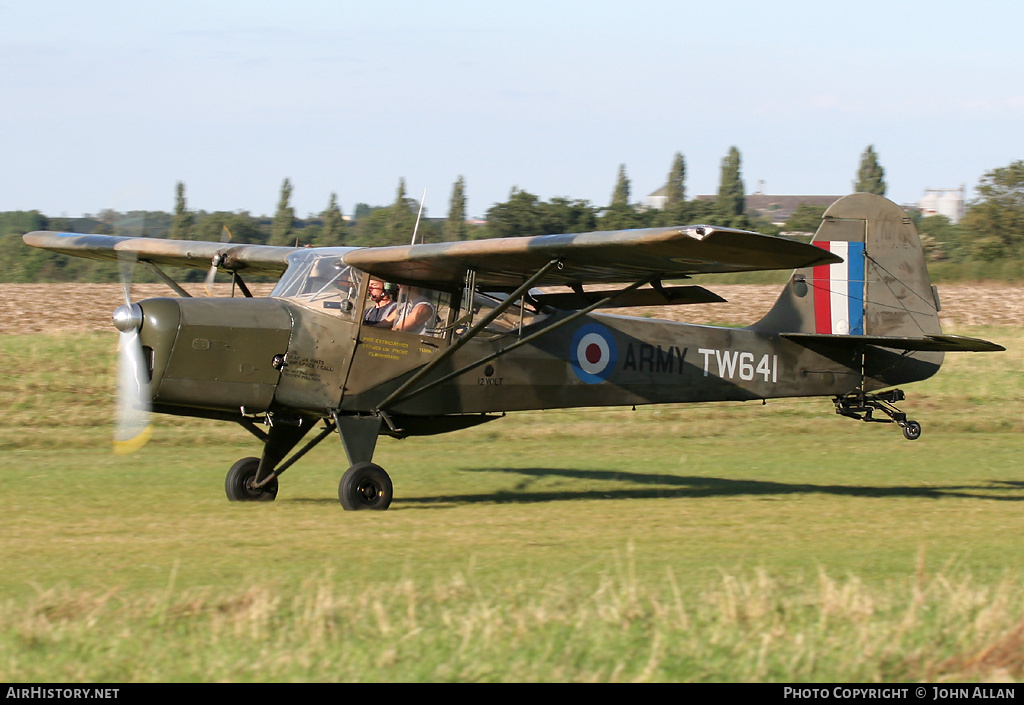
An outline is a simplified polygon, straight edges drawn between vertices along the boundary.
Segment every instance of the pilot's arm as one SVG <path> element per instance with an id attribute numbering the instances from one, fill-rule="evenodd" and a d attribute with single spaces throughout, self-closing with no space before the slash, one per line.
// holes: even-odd
<path id="1" fill-rule="evenodd" d="M 419 302 L 400 320 L 394 325 L 393 330 L 402 331 L 418 331 L 422 329 L 433 312 L 432 306 L 426 302 Z"/>

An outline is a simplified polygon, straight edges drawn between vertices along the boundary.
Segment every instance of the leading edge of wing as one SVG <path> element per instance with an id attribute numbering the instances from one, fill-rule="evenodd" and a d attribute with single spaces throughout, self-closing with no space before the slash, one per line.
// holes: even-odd
<path id="1" fill-rule="evenodd" d="M 148 261 L 158 265 L 189 267 L 199 269 L 209 269 L 214 254 L 226 255 L 233 268 L 253 274 L 266 275 L 280 275 L 287 267 L 286 257 L 297 248 L 262 245 L 232 245 L 221 242 L 175 240 L 157 238 L 83 234 L 42 231 L 36 231 L 23 235 L 23 241 L 28 245 L 68 255 L 90 259 L 118 261 L 120 253 L 134 253 L 139 260 Z"/>
<path id="2" fill-rule="evenodd" d="M 843 259 L 814 246 L 779 237 L 714 226 L 689 226 L 478 240 L 418 245 L 355 249 L 343 255 L 345 263 L 390 281 L 447 288 L 461 286 L 467 270 L 475 269 L 477 286 L 497 288 L 517 286 L 551 260 L 559 260 L 562 266 L 553 270 L 536 286 L 584 283 L 627 283 L 649 276 L 669 278 L 704 273 L 716 273 L 798 268 L 839 262 Z"/>

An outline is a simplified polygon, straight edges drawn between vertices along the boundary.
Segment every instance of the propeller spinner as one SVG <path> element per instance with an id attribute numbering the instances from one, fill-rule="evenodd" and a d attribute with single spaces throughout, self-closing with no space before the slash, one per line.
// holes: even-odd
<path id="1" fill-rule="evenodd" d="M 119 330 L 116 422 L 113 446 L 115 454 L 129 454 L 141 448 L 150 438 L 152 431 L 149 418 L 150 414 L 149 372 L 139 333 L 143 322 L 143 313 L 140 306 L 131 302 L 131 284 L 134 259 L 122 257 L 120 264 L 125 303 L 113 312 L 113 325 Z"/>

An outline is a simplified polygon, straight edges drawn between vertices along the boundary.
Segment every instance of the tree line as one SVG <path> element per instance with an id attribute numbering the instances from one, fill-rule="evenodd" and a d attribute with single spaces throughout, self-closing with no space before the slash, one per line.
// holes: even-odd
<path id="1" fill-rule="evenodd" d="M 174 212 L 132 211 L 124 214 L 109 210 L 84 219 L 50 218 L 36 211 L 0 212 L 0 281 L 117 281 L 117 265 L 73 258 L 24 246 L 19 236 L 36 229 L 212 241 L 219 241 L 229 232 L 231 243 L 328 246 L 378 246 L 410 244 L 415 231 L 417 243 L 626 229 L 697 223 L 748 229 L 768 234 L 814 232 L 825 208 L 803 205 L 781 226 L 746 211 L 740 152 L 733 146 L 723 159 L 717 196 L 690 199 L 686 191 L 686 164 L 682 153 L 674 154 L 664 188 L 658 192 L 659 208 L 634 201 L 625 165 L 620 165 L 608 204 L 602 207 L 581 199 L 558 197 L 545 201 L 530 192 L 513 187 L 507 200 L 490 206 L 482 223 L 466 221 L 466 183 L 461 175 L 452 186 L 447 218 L 422 218 L 419 202 L 407 196 L 404 180 L 400 178 L 394 201 L 385 207 L 358 203 L 350 217 L 344 217 L 335 192 L 319 215 L 298 219 L 291 204 L 293 184 L 285 178 L 274 216 L 254 216 L 247 212 L 211 212 L 189 210 L 184 182 L 176 183 Z M 985 173 L 961 222 L 953 225 L 946 216 L 915 217 L 929 259 L 946 267 L 983 272 L 968 265 L 980 263 L 1013 263 L 998 270 L 1016 277 L 1024 276 L 1024 160 Z M 885 195 L 884 171 L 871 145 L 863 152 L 853 183 L 854 190 Z M 187 271 L 179 274 L 184 280 L 199 280 L 203 273 Z"/>

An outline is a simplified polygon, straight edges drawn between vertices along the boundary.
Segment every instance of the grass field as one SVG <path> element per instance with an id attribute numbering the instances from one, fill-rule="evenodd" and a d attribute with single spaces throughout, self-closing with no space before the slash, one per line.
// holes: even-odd
<path id="1" fill-rule="evenodd" d="M 281 478 L 281 493 L 274 504 L 232 504 L 223 497 L 223 474 L 237 458 L 259 454 L 256 442 L 236 426 L 160 417 L 154 441 L 132 457 L 109 453 L 114 335 L 86 334 L 0 336 L 0 352 L 15 372 L 0 392 L 0 444 L 4 460 L 0 509 L 0 681 L 809 681 L 1018 680 L 1024 675 L 1024 557 L 1019 536 L 1024 485 L 1024 331 L 1005 327 L 956 331 L 1006 344 L 1007 353 L 950 355 L 936 379 L 907 387 L 906 410 L 925 427 L 920 441 L 907 442 L 896 427 L 837 418 L 828 399 L 725 405 L 696 405 L 519 414 L 466 432 L 418 440 L 381 439 L 376 459 L 394 478 L 396 498 L 389 512 L 343 512 L 336 498 L 337 481 L 347 464 L 339 441 L 329 438 Z"/>

